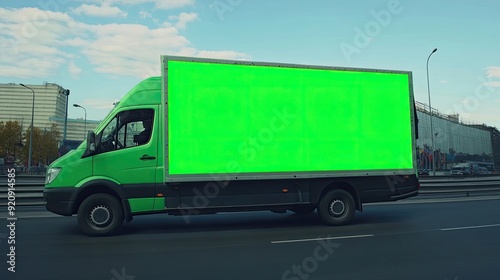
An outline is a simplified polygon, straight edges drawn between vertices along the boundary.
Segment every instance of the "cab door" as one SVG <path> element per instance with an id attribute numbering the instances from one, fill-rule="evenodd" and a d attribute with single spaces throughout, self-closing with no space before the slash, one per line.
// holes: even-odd
<path id="1" fill-rule="evenodd" d="M 119 185 L 123 186 L 130 201 L 135 201 L 134 205 L 131 204 L 132 211 L 149 210 L 153 209 L 153 201 L 155 190 L 155 184 L 156 172 L 158 164 L 158 137 L 159 133 L 158 116 L 158 106 L 153 106 L 147 107 L 141 106 L 141 109 L 132 109 L 119 112 L 96 137 L 97 146 L 96 149 L 97 153 L 93 157 L 93 173 L 94 177 L 101 178 L 105 180 L 113 181 Z"/>

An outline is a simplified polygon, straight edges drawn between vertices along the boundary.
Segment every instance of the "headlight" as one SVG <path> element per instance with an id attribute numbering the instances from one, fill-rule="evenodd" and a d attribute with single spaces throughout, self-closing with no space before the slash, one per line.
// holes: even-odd
<path id="1" fill-rule="evenodd" d="M 61 170 L 61 168 L 49 168 L 47 172 L 46 179 L 46 180 L 45 184 L 49 184 L 54 181 L 55 178 L 57 177 Z"/>

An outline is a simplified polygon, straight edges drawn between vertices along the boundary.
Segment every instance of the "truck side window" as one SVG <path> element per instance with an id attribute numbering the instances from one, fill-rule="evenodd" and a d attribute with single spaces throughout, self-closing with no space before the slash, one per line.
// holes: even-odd
<path id="1" fill-rule="evenodd" d="M 150 109 L 143 109 L 139 110 L 132 110 L 120 112 L 105 128 L 102 132 L 99 147 L 99 152 L 105 152 L 138 146 L 148 143 L 151 137 L 154 118 L 154 110 Z"/>
<path id="2" fill-rule="evenodd" d="M 115 150 L 116 143 L 115 142 L 115 138 L 117 123 L 118 117 L 114 117 L 108 124 L 101 133 L 101 136 L 98 147 L 98 151 L 101 153 L 110 151 Z"/>

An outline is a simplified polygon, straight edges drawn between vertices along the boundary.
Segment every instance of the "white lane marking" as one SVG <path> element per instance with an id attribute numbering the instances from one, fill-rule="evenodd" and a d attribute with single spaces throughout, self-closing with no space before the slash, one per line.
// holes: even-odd
<path id="1" fill-rule="evenodd" d="M 463 227 L 449 228 L 439 229 L 442 231 L 447 231 L 460 230 L 473 229 L 484 228 L 495 227 L 499 227 L 500 225 L 500 224 L 491 224 L 489 225 L 483 225 L 473 226 Z"/>
<path id="2" fill-rule="evenodd" d="M 371 234 L 366 234 L 368 235 L 363 235 L 345 236 L 331 237 L 319 238 L 305 239 L 287 240 L 275 241 L 271 241 L 272 244 L 291 243 L 316 241 L 327 240 L 344 239 L 361 238 L 368 237 L 372 237 L 375 235 Z"/>
<path id="3" fill-rule="evenodd" d="M 500 196 L 493 196 L 491 197 L 475 197 L 453 198 L 438 198 L 440 199 L 433 198 L 428 198 L 410 199 L 397 201 L 387 202 L 383 202 L 367 203 L 363 204 L 369 206 L 384 205 L 392 205 L 413 204 L 417 204 L 440 203 L 457 202 L 478 201 L 500 200 Z"/>

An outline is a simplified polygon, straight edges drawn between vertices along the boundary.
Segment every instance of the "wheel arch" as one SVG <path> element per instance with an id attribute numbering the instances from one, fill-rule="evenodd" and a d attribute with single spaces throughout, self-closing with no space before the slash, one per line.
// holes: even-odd
<path id="1" fill-rule="evenodd" d="M 78 191 L 75 197 L 72 212 L 74 214 L 76 214 L 82 202 L 88 197 L 93 194 L 99 193 L 103 193 L 108 194 L 114 197 L 119 201 L 122 206 L 124 213 L 126 221 L 132 221 L 132 216 L 127 194 L 124 187 L 112 181 L 103 179 L 95 179 L 87 182 L 80 186 Z"/>
<path id="2" fill-rule="evenodd" d="M 353 198 L 356 205 L 356 210 L 361 211 L 362 211 L 362 205 L 360 197 L 357 190 L 356 189 L 353 185 L 347 182 L 343 181 L 334 181 L 336 182 L 332 182 L 325 186 L 321 192 L 318 197 L 318 201 L 327 193 L 332 190 L 334 190 L 338 189 L 343 190 L 349 193 Z"/>

